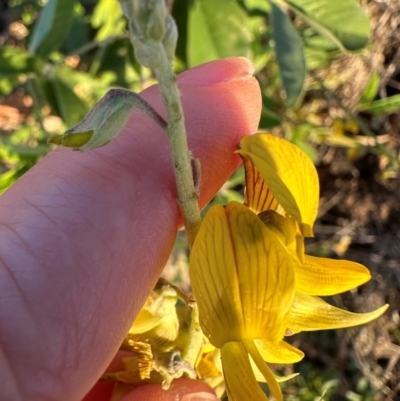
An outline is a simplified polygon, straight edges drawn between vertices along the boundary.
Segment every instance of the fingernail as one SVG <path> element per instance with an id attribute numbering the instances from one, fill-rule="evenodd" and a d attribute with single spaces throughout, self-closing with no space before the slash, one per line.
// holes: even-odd
<path id="1" fill-rule="evenodd" d="M 208 86 L 213 85 L 231 80 L 233 78 L 243 76 L 249 76 L 253 74 L 254 70 L 254 66 L 250 60 L 242 57 L 237 57 L 235 58 L 228 58 L 210 62 L 191 69 L 179 75 L 179 84 L 188 84 L 198 86 Z"/>
<path id="2" fill-rule="evenodd" d="M 204 392 L 200 392 L 196 393 L 190 394 L 184 396 L 181 400 L 182 401 L 218 401 L 218 398 L 214 395 L 210 393 Z"/>

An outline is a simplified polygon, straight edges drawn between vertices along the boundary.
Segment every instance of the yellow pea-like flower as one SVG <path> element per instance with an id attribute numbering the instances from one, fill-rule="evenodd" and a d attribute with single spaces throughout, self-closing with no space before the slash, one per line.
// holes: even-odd
<path id="1" fill-rule="evenodd" d="M 288 141 L 266 134 L 259 134 L 241 139 L 238 152 L 241 156 L 245 167 L 246 187 L 245 206 L 233 201 L 227 207 L 215 206 L 210 209 L 202 223 L 191 253 L 190 269 L 193 292 L 199 307 L 200 323 L 204 333 L 212 344 L 220 349 L 226 389 L 230 401 L 268 400 L 256 381 L 265 381 L 276 400 L 283 400 L 278 382 L 290 379 L 293 375 L 281 378 L 275 376 L 266 363 L 296 363 L 305 356 L 301 351 L 284 341 L 282 337 L 304 331 L 344 328 L 366 323 L 380 316 L 387 309 L 388 304 L 372 312 L 361 314 L 351 313 L 328 304 L 318 296 L 334 295 L 354 288 L 368 281 L 371 277 L 367 268 L 355 262 L 314 257 L 304 254 L 304 237 L 313 235 L 313 225 L 317 214 L 319 189 L 317 172 L 312 162 L 305 153 Z"/>
<path id="2" fill-rule="evenodd" d="M 281 400 L 282 396 L 275 377 L 266 364 L 254 340 L 263 339 L 279 346 L 287 329 L 290 310 L 294 299 L 295 278 L 294 274 L 296 261 L 289 253 L 279 240 L 250 209 L 236 202 L 231 202 L 227 207 L 215 206 L 208 212 L 202 224 L 191 253 L 190 269 L 193 292 L 199 306 L 200 322 L 204 333 L 213 345 L 221 349 L 221 358 L 225 376 L 227 392 L 232 400 L 241 399 L 266 400 L 265 395 L 258 386 L 250 362 L 249 355 L 265 379 L 276 399 Z M 295 352 L 287 348 L 287 353 Z M 264 356 L 269 353 L 264 351 Z M 241 376 L 241 381 L 236 379 Z M 246 393 L 248 398 L 243 398 Z"/>

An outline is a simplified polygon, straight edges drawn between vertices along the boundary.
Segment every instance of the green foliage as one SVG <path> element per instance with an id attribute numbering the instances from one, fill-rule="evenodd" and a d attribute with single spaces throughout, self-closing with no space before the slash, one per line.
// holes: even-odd
<path id="1" fill-rule="evenodd" d="M 340 47 L 352 51 L 359 50 L 366 46 L 369 40 L 370 30 L 370 24 L 367 16 L 357 1 L 351 0 L 342 0 L 338 1 L 326 0 L 283 0 L 292 10 L 303 18 L 322 35 L 330 39 Z"/>
<path id="2" fill-rule="evenodd" d="M 0 63 L 1 67 L 0 72 L 0 78 L 12 75 L 24 73 L 38 72 L 44 65 L 44 61 L 38 57 L 19 48 L 8 46 L 2 46 L 0 49 Z"/>
<path id="3" fill-rule="evenodd" d="M 30 51 L 44 57 L 48 55 L 54 50 L 58 49 L 59 47 L 67 37 L 70 30 L 74 14 L 74 0 L 49 0 L 43 9 L 35 27 L 31 38 L 29 47 Z"/>
<path id="4" fill-rule="evenodd" d="M 369 102 L 361 103 L 359 109 L 360 111 L 367 112 L 374 115 L 383 115 L 392 114 L 400 111 L 400 95 L 395 95 L 390 97 Z"/>
<path id="5" fill-rule="evenodd" d="M 305 57 L 301 37 L 285 13 L 279 7 L 272 3 L 271 23 L 272 27 L 272 34 L 275 44 L 275 49 L 277 61 L 284 88 L 286 93 L 286 102 L 288 106 L 294 106 L 302 93 L 306 74 L 306 68 Z"/>
<path id="6" fill-rule="evenodd" d="M 117 1 L 113 0 L 100 0 L 95 8 L 91 19 L 91 23 L 92 27 L 98 29 L 97 33 L 95 37 L 98 40 L 103 40 L 113 35 L 121 34 L 126 26 L 126 20 L 123 16 L 122 10 L 120 6 Z"/>
<path id="7" fill-rule="evenodd" d="M 190 67 L 216 59 L 232 56 L 239 56 L 250 57 L 250 47 L 251 37 L 247 26 L 248 24 L 246 13 L 239 6 L 235 0 L 220 0 L 217 8 L 214 0 L 196 0 L 189 13 L 189 24 L 187 45 L 188 63 Z"/>

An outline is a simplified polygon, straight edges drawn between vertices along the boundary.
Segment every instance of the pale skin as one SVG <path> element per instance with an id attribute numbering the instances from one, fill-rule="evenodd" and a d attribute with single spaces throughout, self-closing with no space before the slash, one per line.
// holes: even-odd
<path id="1" fill-rule="evenodd" d="M 96 383 L 106 368 L 117 370 L 120 356 L 115 357 L 121 341 L 159 276 L 171 250 L 181 220 L 174 187 L 173 172 L 165 135 L 157 125 L 142 114 L 134 113 L 123 133 L 106 147 L 82 153 L 63 148 L 52 152 L 24 176 L 0 198 L 0 378 L 0 400 L 61 401 L 104 401 L 110 398 L 110 383 Z M 262 99 L 257 82 L 251 75 L 252 67 L 245 59 L 228 59 L 208 64 L 182 74 L 179 79 L 190 147 L 195 157 L 201 160 L 202 172 L 200 206 L 204 206 L 239 164 L 240 160 L 233 152 L 241 136 L 256 132 Z M 123 401 L 211 400 L 212 390 L 201 382 L 182 379 L 174 383 L 170 391 L 162 391 L 160 385 L 147 385 L 133 390 Z M 165 112 L 157 90 L 153 87 L 143 92 L 143 97 L 165 117 Z"/>

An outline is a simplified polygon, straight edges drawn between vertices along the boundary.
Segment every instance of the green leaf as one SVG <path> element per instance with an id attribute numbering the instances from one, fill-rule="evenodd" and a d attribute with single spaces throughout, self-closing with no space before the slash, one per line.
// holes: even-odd
<path id="1" fill-rule="evenodd" d="M 332 53 L 329 53 L 325 51 L 312 48 L 306 46 L 304 49 L 306 60 L 307 71 L 314 71 L 317 69 L 327 65 L 333 57 Z"/>
<path id="2" fill-rule="evenodd" d="M 247 17 L 243 9 L 239 6 L 235 0 L 220 0 L 217 2 L 214 0 L 196 0 L 189 13 L 188 41 L 187 42 L 187 54 L 189 66 L 193 66 L 216 59 L 233 56 L 241 56 L 250 57 L 250 51 L 251 37 L 248 27 Z"/>
<path id="3" fill-rule="evenodd" d="M 252 11 L 256 10 L 268 14 L 270 13 L 270 6 L 268 2 L 269 1 L 261 0 L 244 0 L 243 3 L 247 10 Z"/>
<path id="4" fill-rule="evenodd" d="M 75 124 L 79 121 L 85 116 L 88 111 L 88 107 L 86 103 L 81 100 L 75 93 L 71 87 L 70 87 L 57 76 L 51 80 L 52 88 L 56 101 L 59 114 L 67 126 L 71 126 Z"/>
<path id="5" fill-rule="evenodd" d="M 261 117 L 259 126 L 263 129 L 270 129 L 278 126 L 281 124 L 281 120 L 278 115 L 268 108 L 264 106 L 263 105 L 262 110 Z"/>
<path id="6" fill-rule="evenodd" d="M 79 16 L 74 16 L 69 33 L 62 45 L 61 50 L 62 54 L 69 54 L 73 53 L 79 49 L 86 45 L 90 46 L 89 42 L 91 42 L 91 28 L 90 26 L 83 17 L 78 15 Z"/>
<path id="7" fill-rule="evenodd" d="M 34 53 L 38 54 L 42 56 L 46 56 L 53 51 L 58 49 L 67 37 L 70 30 L 74 15 L 74 7 L 75 1 L 71 0 L 48 0 L 48 1 L 42 10 L 34 28 L 33 34 L 30 41 L 29 50 Z"/>
<path id="8" fill-rule="evenodd" d="M 289 107 L 295 105 L 302 93 L 306 75 L 306 67 L 304 51 L 302 41 L 300 36 L 288 17 L 282 11 L 279 7 L 272 3 L 272 11 L 271 18 L 273 38 L 275 42 L 275 51 L 281 77 L 286 94 L 286 102 Z"/>
<path id="9" fill-rule="evenodd" d="M 333 40 L 340 48 L 352 51 L 361 49 L 367 45 L 370 33 L 370 25 L 368 17 L 356 0 L 281 0 L 291 8 L 294 12 L 302 17 L 315 29 L 321 34 Z"/>
<path id="10" fill-rule="evenodd" d="M 120 5 L 117 0 L 99 0 L 94 10 L 92 17 L 91 23 L 92 27 L 99 29 L 96 35 L 96 40 L 103 40 L 111 36 L 121 34 L 124 30 L 126 24 L 126 20 L 123 16 L 123 13 Z"/>
<path id="11" fill-rule="evenodd" d="M 374 102 L 365 103 L 360 105 L 359 110 L 365 112 L 376 115 L 386 115 L 395 113 L 400 110 L 400 95 L 395 95 L 390 97 L 373 101 Z"/>
<path id="12" fill-rule="evenodd" d="M 360 100 L 364 103 L 367 102 L 371 102 L 375 98 L 378 93 L 380 85 L 380 80 L 379 75 L 377 72 L 373 72 L 367 85 L 362 96 L 362 100 Z"/>
<path id="13" fill-rule="evenodd" d="M 7 189 L 18 179 L 24 174 L 28 171 L 31 166 L 26 164 L 21 164 L 16 167 L 7 171 L 4 173 L 0 175 L 0 194 L 4 192 Z"/>
<path id="14" fill-rule="evenodd" d="M 172 15 L 177 25 L 178 31 L 179 32 L 176 53 L 177 58 L 178 58 L 186 64 L 187 64 L 187 42 L 188 18 L 190 6 L 189 1 L 185 0 L 181 1 L 173 1 Z"/>
<path id="15" fill-rule="evenodd" d="M 8 46 L 2 46 L 0 49 L 0 77 L 4 77 L 10 75 L 24 73 L 36 72 L 40 70 L 44 65 L 44 61 L 38 57 L 22 49 Z"/>
<path id="16" fill-rule="evenodd" d="M 312 48 L 317 50 L 328 52 L 338 51 L 338 47 L 334 41 L 329 38 L 318 33 L 315 29 L 311 27 L 307 27 L 301 31 L 302 40 L 304 41 L 304 46 Z"/>

